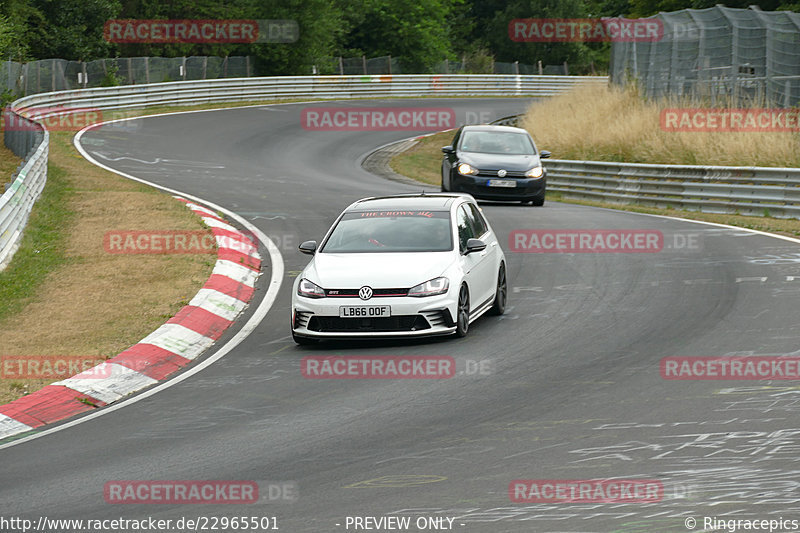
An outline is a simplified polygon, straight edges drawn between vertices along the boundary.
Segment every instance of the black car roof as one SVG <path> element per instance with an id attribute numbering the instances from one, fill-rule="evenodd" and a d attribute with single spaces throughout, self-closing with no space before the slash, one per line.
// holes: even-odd
<path id="1" fill-rule="evenodd" d="M 461 199 L 471 199 L 470 195 L 455 193 L 432 193 L 428 194 L 419 194 L 397 195 L 365 198 L 355 202 L 348 207 L 346 211 L 386 210 L 386 209 L 409 210 L 450 210 L 454 201 Z"/>
<path id="2" fill-rule="evenodd" d="M 463 127 L 463 131 L 475 131 L 498 132 L 524 133 L 528 134 L 527 130 L 520 128 L 508 126 L 494 125 L 466 125 Z"/>

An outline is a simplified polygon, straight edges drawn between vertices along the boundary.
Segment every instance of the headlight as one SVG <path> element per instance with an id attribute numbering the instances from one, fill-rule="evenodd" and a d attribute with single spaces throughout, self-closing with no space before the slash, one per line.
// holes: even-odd
<path id="1" fill-rule="evenodd" d="M 538 178 L 542 176 L 543 174 L 543 167 L 541 166 L 536 166 L 525 173 L 525 176 L 529 178 Z"/>
<path id="2" fill-rule="evenodd" d="M 317 285 L 304 278 L 300 282 L 298 288 L 297 294 L 301 296 L 312 298 L 321 298 L 325 297 L 325 293 L 323 289 Z"/>
<path id="3" fill-rule="evenodd" d="M 449 280 L 444 277 L 439 277 L 423 283 L 409 289 L 408 296 L 419 297 L 424 297 L 438 295 L 446 293 L 449 288 Z"/>
<path id="4" fill-rule="evenodd" d="M 458 172 L 463 175 L 473 175 L 478 174 L 479 170 L 466 163 L 462 163 L 458 165 Z"/>

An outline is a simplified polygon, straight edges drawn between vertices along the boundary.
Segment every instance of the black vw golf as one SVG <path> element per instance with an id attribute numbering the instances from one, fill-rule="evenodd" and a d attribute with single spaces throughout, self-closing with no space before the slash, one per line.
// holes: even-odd
<path id="1" fill-rule="evenodd" d="M 452 145 L 443 147 L 442 180 L 442 191 L 465 192 L 478 199 L 530 202 L 538 207 L 544 205 L 546 185 L 546 172 L 540 160 L 551 156 L 547 151 L 538 151 L 532 138 L 526 130 L 514 127 L 487 125 L 465 125 L 456 132 Z"/>

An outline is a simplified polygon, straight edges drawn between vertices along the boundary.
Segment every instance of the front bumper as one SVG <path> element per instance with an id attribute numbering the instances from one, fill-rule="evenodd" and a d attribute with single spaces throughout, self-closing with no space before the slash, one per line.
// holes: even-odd
<path id="1" fill-rule="evenodd" d="M 541 178 L 503 178 L 484 176 L 465 176 L 453 171 L 451 175 L 451 192 L 465 192 L 471 194 L 474 198 L 492 200 L 514 200 L 521 201 L 544 197 L 546 189 L 546 172 Z M 516 182 L 516 186 L 512 188 L 488 186 L 488 182 L 493 179 L 512 179 Z"/>
<path id="2" fill-rule="evenodd" d="M 295 335 L 313 338 L 394 338 L 445 335 L 452 334 L 456 330 L 454 319 L 456 312 L 457 300 L 448 293 L 440 296 L 422 298 L 406 297 L 396 297 L 374 298 L 368 301 L 349 298 L 325 298 L 315 299 L 298 296 L 293 297 L 292 316 L 292 330 Z M 361 306 L 389 305 L 392 313 L 389 317 L 373 318 L 339 318 L 339 306 L 352 306 Z"/>

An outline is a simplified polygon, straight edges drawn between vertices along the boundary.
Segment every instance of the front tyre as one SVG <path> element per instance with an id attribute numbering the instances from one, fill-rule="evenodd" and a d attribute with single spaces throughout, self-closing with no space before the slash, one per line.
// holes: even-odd
<path id="1" fill-rule="evenodd" d="M 507 297 L 507 283 L 506 278 L 505 265 L 501 263 L 498 273 L 496 293 L 494 302 L 489 312 L 489 314 L 497 316 L 504 314 Z"/>
<path id="2" fill-rule="evenodd" d="M 531 202 L 533 206 L 535 206 L 540 207 L 544 205 L 545 201 L 545 197 L 543 194 L 541 197 L 537 197 L 532 200 Z"/>
<path id="3" fill-rule="evenodd" d="M 465 337 L 469 330 L 469 316 L 470 310 L 469 293 L 466 285 L 462 285 L 459 294 L 457 312 L 456 328 L 455 335 L 458 337 Z"/>

